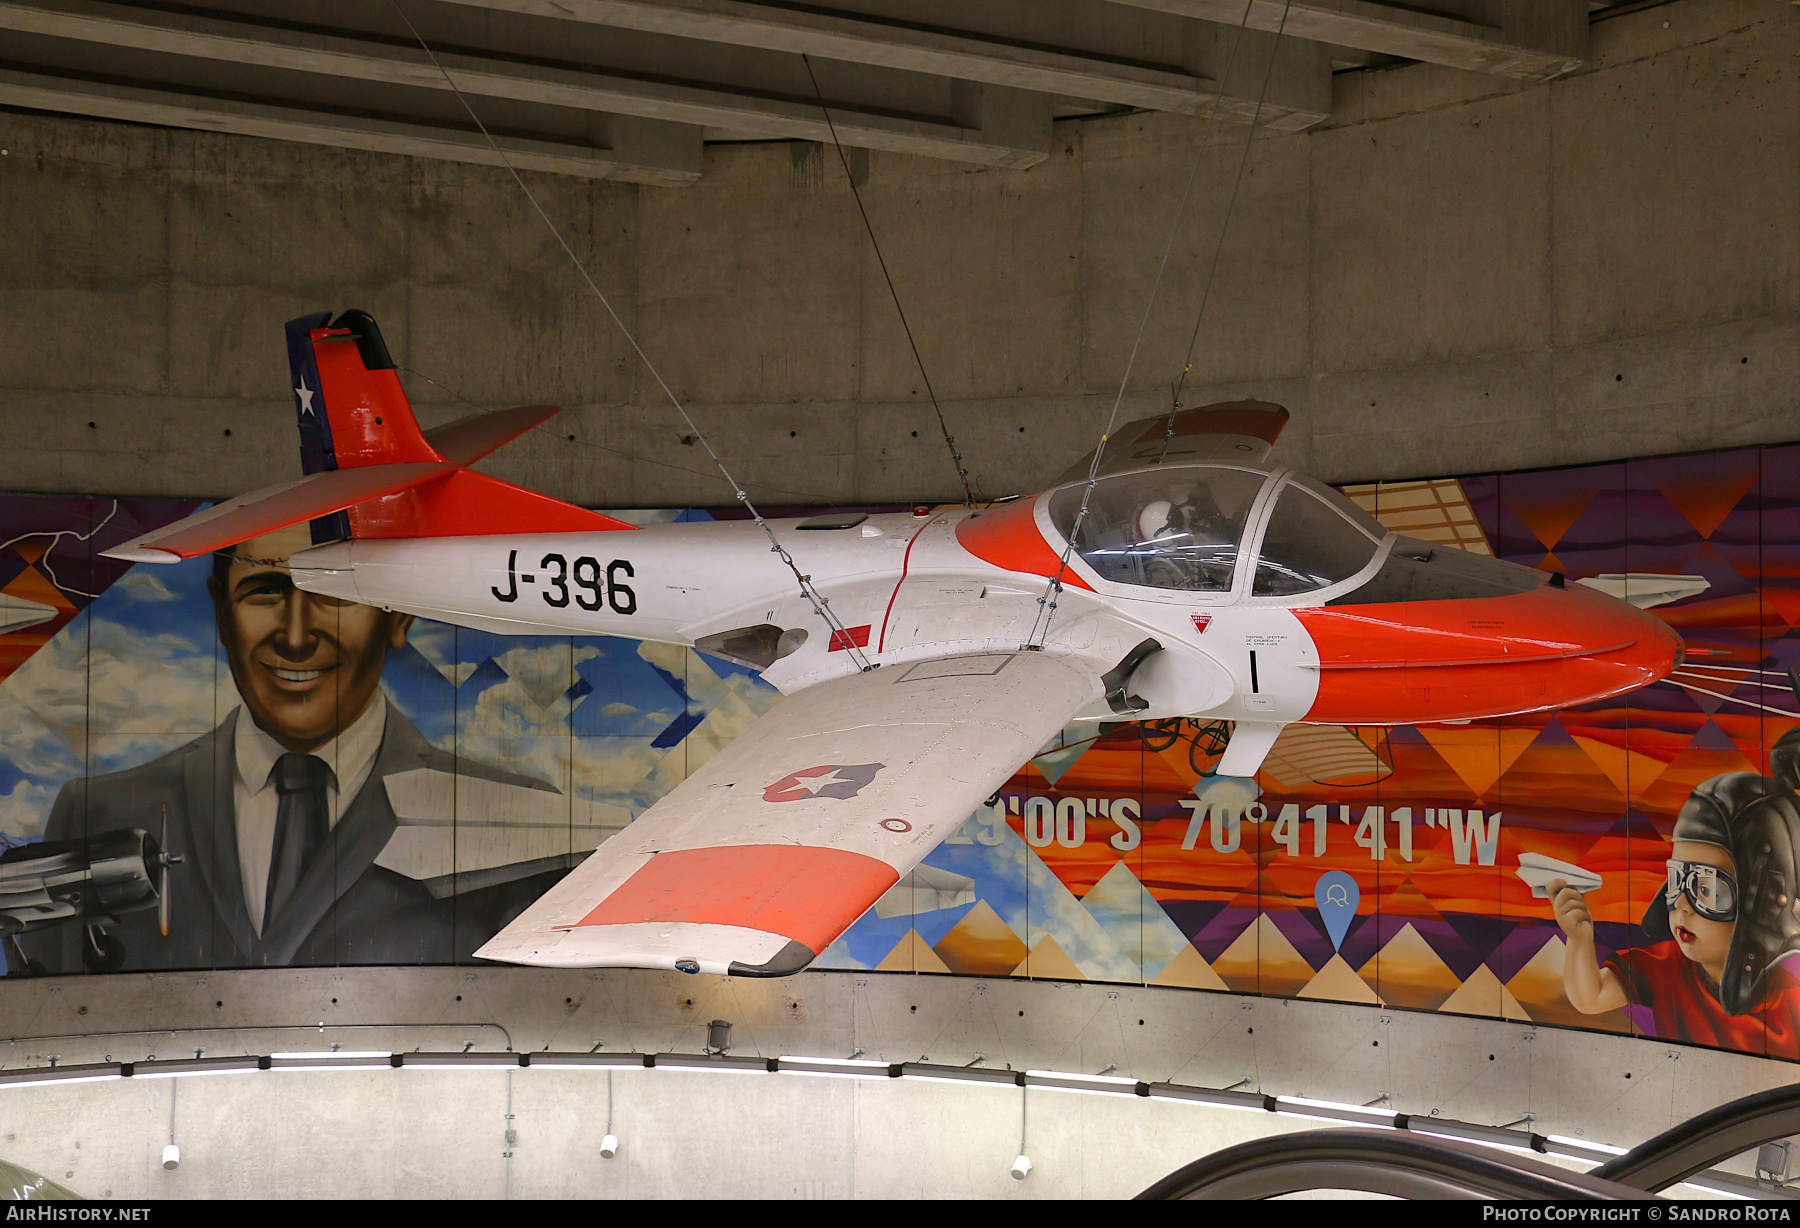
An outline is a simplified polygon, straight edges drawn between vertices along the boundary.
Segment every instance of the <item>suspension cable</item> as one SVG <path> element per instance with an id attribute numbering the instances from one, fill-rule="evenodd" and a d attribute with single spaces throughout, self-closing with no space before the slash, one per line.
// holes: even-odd
<path id="1" fill-rule="evenodd" d="M 1220 92 L 1216 92 L 1181 195 L 1172 216 L 1168 239 L 1103 433 L 1092 458 L 1077 514 L 1070 529 L 1055 572 L 1038 601 L 1039 608 L 1024 650 L 1042 650 L 1064 587 L 1063 580 L 1089 510 L 1091 498 L 1153 308 L 1157 298 L 1192 190 L 1218 115 L 1224 87 L 1244 37 L 1254 0 L 1248 0 L 1220 79 Z M 1291 0 L 1286 0 L 1246 136 L 1245 158 L 1261 114 Z M 1206 285 L 1208 295 L 1231 213 L 1241 186 L 1243 167 L 1241 161 L 1225 213 L 1226 225 L 1221 225 Z M 1169 432 L 1174 424 L 1171 411 Z M 1191 340 L 1188 358 L 1193 357 Z"/>
<path id="2" fill-rule="evenodd" d="M 1255 135 L 1255 119 L 1246 138 L 1233 181 L 1233 185 L 1221 223 L 1218 239 L 1215 244 L 1182 367 L 1172 389 L 1171 429 L 1173 412 L 1180 408 L 1179 398 L 1192 367 L 1194 352 L 1217 273 L 1225 236 L 1231 220 Z M 1275 42 L 1266 65 L 1259 91 L 1256 113 L 1258 117 L 1272 74 L 1291 0 L 1286 0 L 1275 35 Z"/>
<path id="3" fill-rule="evenodd" d="M 850 167 L 849 162 L 820 88 L 809 56 L 801 52 L 801 57 L 853 196 L 929 398 L 931 402 L 965 494 L 965 507 L 973 508 L 975 499 L 962 455 L 958 451 L 937 398 L 912 331 Z"/>
<path id="4" fill-rule="evenodd" d="M 793 575 L 802 594 L 831 631 L 830 650 L 845 649 L 860 671 L 875 668 L 830 607 L 830 601 L 819 593 L 810 576 L 802 573 L 786 548 L 712 446 L 679 397 L 674 393 L 643 348 L 523 179 L 513 162 L 500 146 L 400 4 L 400 0 L 390 0 L 400 17 L 542 220 L 607 313 L 734 492 L 734 498 L 746 508 L 755 524 L 766 533 L 772 548 Z"/>

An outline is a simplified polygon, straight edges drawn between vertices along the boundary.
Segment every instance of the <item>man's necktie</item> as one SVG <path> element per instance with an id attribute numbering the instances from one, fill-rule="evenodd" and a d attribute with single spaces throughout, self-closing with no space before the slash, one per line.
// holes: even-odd
<path id="1" fill-rule="evenodd" d="M 302 874 L 324 843 L 329 829 L 327 787 L 332 777 L 328 765 L 318 756 L 289 753 L 280 756 L 272 773 L 279 798 L 262 928 L 267 931 L 293 894 Z"/>

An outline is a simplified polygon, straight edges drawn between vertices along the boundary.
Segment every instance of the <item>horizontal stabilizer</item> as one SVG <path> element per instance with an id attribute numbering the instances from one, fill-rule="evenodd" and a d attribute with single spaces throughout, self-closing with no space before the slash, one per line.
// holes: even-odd
<path id="1" fill-rule="evenodd" d="M 458 468 L 443 480 L 406 488 L 350 508 L 348 517 L 354 539 L 380 539 L 479 536 L 508 533 L 594 532 L 636 529 L 635 525 L 594 512 L 469 469 Z"/>
<path id="2" fill-rule="evenodd" d="M 412 462 L 347 469 L 327 470 L 237 496 L 211 508 L 102 552 L 104 556 L 135 562 L 171 563 L 219 550 L 242 541 L 438 479 L 457 471 L 457 466 L 446 462 Z"/>
<path id="3" fill-rule="evenodd" d="M 479 413 L 424 431 L 424 440 L 443 458 L 459 465 L 471 464 L 560 412 L 560 406 L 534 405 Z"/>

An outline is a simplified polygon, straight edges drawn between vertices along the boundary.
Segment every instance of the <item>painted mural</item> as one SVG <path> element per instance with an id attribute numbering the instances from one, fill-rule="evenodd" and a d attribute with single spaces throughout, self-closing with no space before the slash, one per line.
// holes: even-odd
<path id="1" fill-rule="evenodd" d="M 1215 792 L 1211 774 L 1230 729 L 1204 720 L 1069 727 L 821 956 L 823 968 L 1097 980 L 1351 1001 L 1650 1035 L 1800 1061 L 1800 890 L 1800 675 L 1800 446 L 1346 488 L 1390 528 L 1447 548 L 1489 553 L 1593 585 L 1653 610 L 1686 639 L 1686 659 L 1671 680 L 1610 702 L 1498 721 L 1423 727 L 1289 726 L 1260 774 L 1253 803 Z M 216 559 L 131 568 L 96 552 L 193 511 L 191 501 L 0 497 L 0 849 L 0 872 L 45 897 L 0 915 L 33 919 L 8 939 L 10 973 L 299 964 L 455 962 L 776 702 L 773 690 L 744 668 L 685 650 L 604 638 L 500 637 L 308 597 L 285 582 L 284 543 L 260 538 Z M 104 924 L 32 876 L 79 838 L 140 831 L 139 858 L 176 822 L 217 835 L 190 864 L 142 866 L 166 891 L 121 885 Z M 330 858 L 273 856 L 265 847 L 281 807 L 310 808 Z M 692 511 L 612 513 L 639 521 L 709 516 Z"/>

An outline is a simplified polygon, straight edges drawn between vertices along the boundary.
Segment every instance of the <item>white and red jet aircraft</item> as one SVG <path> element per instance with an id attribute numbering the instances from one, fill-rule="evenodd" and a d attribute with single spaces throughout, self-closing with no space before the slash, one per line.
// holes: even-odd
<path id="1" fill-rule="evenodd" d="M 306 477 L 241 496 L 106 553 L 133 561 L 176 562 L 310 519 L 317 545 L 290 559 L 298 588 L 503 634 L 601 634 L 690 646 L 753 666 L 788 698 L 597 851 L 477 953 L 489 959 L 556 967 L 630 966 L 769 976 L 799 972 L 1070 721 L 1201 717 L 1236 722 L 1218 774 L 1251 778 L 1285 723 L 1388 724 L 1464 721 L 1596 701 L 1660 680 L 1677 664 L 1681 642 L 1661 621 L 1620 600 L 1532 569 L 1395 535 L 1335 491 L 1266 459 L 1288 415 L 1277 405 L 1241 402 L 1128 423 L 1104 443 L 1085 517 L 1074 530 L 1094 457 L 1084 458 L 1047 492 L 986 508 L 892 515 L 827 515 L 768 526 L 816 591 L 809 596 L 761 526 L 746 520 L 635 527 L 477 473 L 466 466 L 556 412 L 551 406 L 501 410 L 421 432 L 372 318 L 354 311 L 291 321 L 288 334 Z"/>

